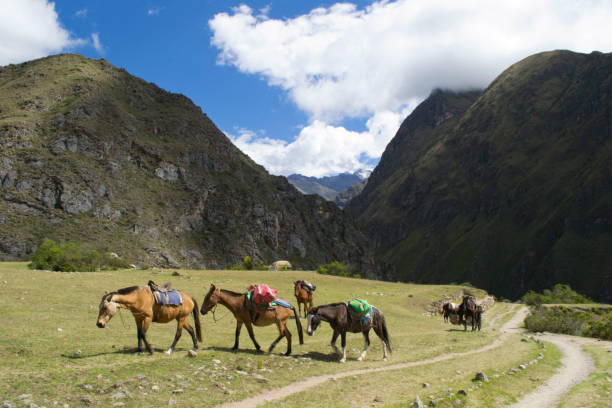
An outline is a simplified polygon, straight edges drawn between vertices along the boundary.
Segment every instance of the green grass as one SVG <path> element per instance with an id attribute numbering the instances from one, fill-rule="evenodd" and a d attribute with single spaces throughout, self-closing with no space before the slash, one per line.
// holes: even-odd
<path id="1" fill-rule="evenodd" d="M 224 402 L 236 400 L 313 376 L 364 368 L 373 368 L 434 357 L 451 352 L 468 351 L 488 344 L 498 337 L 498 328 L 510 315 L 511 305 L 499 303 L 484 314 L 484 330 L 479 333 L 464 332 L 457 327 L 444 324 L 439 316 L 427 316 L 425 312 L 430 303 L 461 288 L 456 286 L 433 286 L 350 279 L 300 271 L 273 273 L 266 271 L 205 271 L 179 270 L 182 276 L 170 276 L 174 269 L 161 272 L 157 269 L 85 273 L 65 273 L 27 270 L 25 263 L 0 263 L 0 312 L 4 325 L 0 333 L 0 400 L 17 403 L 21 394 L 32 394 L 24 398 L 38 405 L 51 406 L 55 404 L 109 406 L 121 401 L 127 406 L 165 406 L 173 399 L 178 406 L 212 406 Z M 255 352 L 251 341 L 243 329 L 239 353 L 230 353 L 234 337 L 235 321 L 226 308 L 217 308 L 215 324 L 211 315 L 202 316 L 203 340 L 196 358 L 186 357 L 192 342 L 185 332 L 172 356 L 161 353 L 169 347 L 175 332 L 175 324 L 153 324 L 147 335 L 156 352 L 153 356 L 132 354 L 136 344 L 136 330 L 132 316 L 125 311 L 114 318 L 103 331 L 95 326 L 99 302 L 104 292 L 136 284 L 145 284 L 150 278 L 160 283 L 167 281 L 194 297 L 200 305 L 211 282 L 222 288 L 243 291 L 250 283 L 265 282 L 280 291 L 278 296 L 294 303 L 292 281 L 306 279 L 317 284 L 315 305 L 359 297 L 378 307 L 385 313 L 394 352 L 388 362 L 381 362 L 382 351 L 379 339 L 372 333 L 372 342 L 366 362 L 355 361 L 364 343 L 360 334 L 347 334 L 348 362 L 339 365 L 338 357 L 330 353 L 331 328 L 325 323 L 312 337 L 305 335 L 305 345 L 298 345 L 294 320 L 288 323 L 294 337 L 292 358 L 281 357 L 287 346 L 283 339 L 272 354 Z M 446 388 L 468 387 L 476 369 L 503 369 L 530 360 L 538 351 L 534 343 L 523 343 L 517 334 L 507 339 L 512 354 L 493 350 L 482 355 L 380 374 L 347 378 L 334 384 L 325 384 L 324 392 L 319 391 L 321 402 L 333 399 L 343 400 L 355 390 L 337 384 L 365 386 L 371 380 L 376 386 L 366 392 L 385 394 L 385 404 L 397 404 L 403 398 L 413 398 L 421 383 L 431 381 L 432 387 L 425 393 L 437 395 Z M 256 339 L 266 349 L 277 335 L 276 327 L 255 328 Z M 282 401 L 302 405 L 304 396 L 296 395 Z M 478 398 L 470 406 L 486 406 Z"/>

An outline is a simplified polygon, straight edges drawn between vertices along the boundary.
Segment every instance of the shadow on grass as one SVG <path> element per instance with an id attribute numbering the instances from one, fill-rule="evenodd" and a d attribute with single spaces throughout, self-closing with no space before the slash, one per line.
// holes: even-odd
<path id="1" fill-rule="evenodd" d="M 331 353 L 309 352 L 298 356 L 301 357 L 307 357 L 312 359 L 313 360 L 331 362 L 336 362 L 340 359 L 339 355 L 333 352 Z"/>
<path id="2" fill-rule="evenodd" d="M 255 355 L 267 354 L 263 349 L 259 351 L 253 348 L 249 349 L 243 349 L 239 348 L 238 350 L 234 350 L 230 347 L 209 346 L 208 349 L 209 350 L 225 352 L 234 353 L 245 353 Z"/>
<path id="3" fill-rule="evenodd" d="M 146 351 L 137 352 L 135 348 L 133 349 L 124 349 L 116 350 L 105 352 L 94 353 L 90 354 L 62 353 L 61 356 L 65 358 L 76 360 L 94 357 L 108 355 L 136 355 L 149 356 L 150 354 Z M 155 354 L 164 354 L 166 349 L 157 348 L 153 348 Z M 180 351 L 181 350 L 175 349 L 174 352 Z"/>

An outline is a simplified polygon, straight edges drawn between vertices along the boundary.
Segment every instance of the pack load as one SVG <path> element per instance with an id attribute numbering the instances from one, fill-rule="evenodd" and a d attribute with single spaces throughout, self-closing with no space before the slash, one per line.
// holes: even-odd
<path id="1" fill-rule="evenodd" d="M 162 286 L 161 286 L 150 280 L 148 284 L 154 297 L 156 303 L 165 306 L 180 306 L 184 300 L 182 296 L 178 290 L 171 289 L 170 281 Z"/>
<path id="2" fill-rule="evenodd" d="M 316 290 L 316 286 L 310 282 L 303 280 L 298 281 L 301 283 L 302 287 L 303 287 L 308 291 L 313 292 Z"/>
<path id="3" fill-rule="evenodd" d="M 372 317 L 372 306 L 368 304 L 367 300 L 359 299 L 351 299 L 348 303 L 350 309 L 362 317 L 363 323 L 367 323 Z"/>
<path id="4" fill-rule="evenodd" d="M 258 306 L 266 306 L 272 303 L 275 299 L 278 291 L 271 288 L 266 284 L 258 284 L 254 285 L 250 285 L 249 287 L 247 296 L 251 302 Z"/>

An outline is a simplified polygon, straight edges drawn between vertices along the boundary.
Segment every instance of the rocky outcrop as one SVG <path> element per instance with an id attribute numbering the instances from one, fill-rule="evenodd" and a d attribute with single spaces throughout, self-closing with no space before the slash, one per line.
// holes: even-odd
<path id="1" fill-rule="evenodd" d="M 136 264 L 222 268 L 241 262 L 248 255 L 267 264 L 277 259 L 289 259 L 297 268 L 310 268 L 336 260 L 354 265 L 368 278 L 391 278 L 375 260 L 373 246 L 351 217 L 319 197 L 302 195 L 282 177 L 273 177 L 237 149 L 200 109 L 183 96 L 168 93 L 101 60 L 92 60 L 76 55 L 61 55 L 0 68 L 0 91 L 3 96 L 0 112 L 0 258 L 21 260 L 34 250 L 43 238 L 78 241 L 87 246 L 114 252 Z"/>

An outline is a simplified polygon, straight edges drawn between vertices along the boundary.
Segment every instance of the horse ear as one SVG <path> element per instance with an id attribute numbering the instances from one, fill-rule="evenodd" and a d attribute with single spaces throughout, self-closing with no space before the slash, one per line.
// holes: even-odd
<path id="1" fill-rule="evenodd" d="M 213 291 L 215 288 L 216 288 L 214 284 L 212 283 L 211 282 L 211 286 L 210 286 Z"/>
<path id="2" fill-rule="evenodd" d="M 106 290 L 104 293 L 104 295 L 105 297 L 108 293 Z"/>

